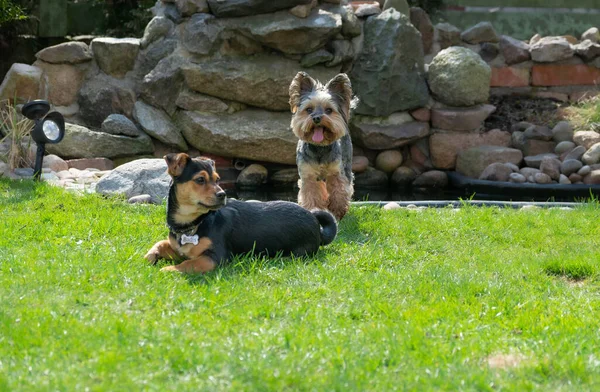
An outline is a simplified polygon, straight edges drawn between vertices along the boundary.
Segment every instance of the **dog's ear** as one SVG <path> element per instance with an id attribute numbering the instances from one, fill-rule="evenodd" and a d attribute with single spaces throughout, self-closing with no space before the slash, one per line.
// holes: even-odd
<path id="1" fill-rule="evenodd" d="M 171 153 L 164 156 L 164 158 L 168 166 L 168 173 L 173 177 L 177 177 L 181 175 L 187 163 L 190 158 L 188 154 L 182 153 Z"/>
<path id="2" fill-rule="evenodd" d="M 204 157 L 199 157 L 200 160 L 207 163 L 212 166 L 213 170 L 216 169 L 216 165 L 214 160 L 210 158 Z"/>
<path id="3" fill-rule="evenodd" d="M 346 118 L 348 118 L 349 113 L 352 100 L 352 90 L 351 81 L 345 73 L 340 73 L 330 80 L 325 87 L 327 91 L 331 94 L 333 98 L 342 110 L 342 111 Z"/>
<path id="4" fill-rule="evenodd" d="M 295 114 L 301 102 L 301 98 L 305 95 L 315 90 L 317 83 L 314 79 L 304 72 L 298 72 L 291 83 L 289 89 L 289 101 L 291 112 Z"/>

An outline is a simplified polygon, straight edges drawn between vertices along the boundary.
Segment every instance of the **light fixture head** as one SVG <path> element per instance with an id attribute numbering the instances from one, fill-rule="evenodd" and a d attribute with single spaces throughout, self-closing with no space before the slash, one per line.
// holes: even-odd
<path id="1" fill-rule="evenodd" d="M 22 107 L 21 111 L 24 116 L 32 120 L 36 121 L 43 117 L 48 113 L 50 109 L 50 105 L 47 101 L 43 100 L 35 100 L 29 102 Z"/>
<path id="2" fill-rule="evenodd" d="M 36 143 L 41 144 L 52 143 L 50 144 L 58 143 L 63 139 L 65 131 L 65 124 L 64 117 L 59 112 L 51 112 L 46 117 L 41 120 L 37 120 L 33 130 L 30 135 Z"/>

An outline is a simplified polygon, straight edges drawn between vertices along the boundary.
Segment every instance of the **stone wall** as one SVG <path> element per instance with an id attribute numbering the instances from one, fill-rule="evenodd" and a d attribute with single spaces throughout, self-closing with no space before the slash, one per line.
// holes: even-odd
<path id="1" fill-rule="evenodd" d="M 48 149 L 63 158 L 103 157 L 119 161 L 177 151 L 221 157 L 219 164 L 228 166 L 237 158 L 248 164 L 258 161 L 269 168 L 263 180 L 279 184 L 294 183 L 296 138 L 291 131 L 287 89 L 296 72 L 303 70 L 324 83 L 341 71 L 349 74 L 360 103 L 350 125 L 355 151 L 356 187 L 405 186 L 443 186 L 446 180 L 443 171 L 455 169 L 458 153 L 476 146 L 512 147 L 510 129 L 484 129 L 484 120 L 496 109 L 487 103 L 491 84 L 494 93 L 506 72 L 528 78 L 529 83 L 556 83 L 556 70 L 574 66 L 594 75 L 598 70 L 597 43 L 563 44 L 566 38 L 544 39 L 533 45 L 497 35 L 491 25 L 483 23 L 463 32 L 447 24 L 432 25 L 427 13 L 418 8 L 409 9 L 404 0 L 386 0 L 383 11 L 379 2 L 355 2 L 346 5 L 344 0 L 172 0 L 159 0 L 153 10 L 155 15 L 141 39 L 95 38 L 90 45 L 80 42 L 69 42 L 41 50 L 34 65 L 15 64 L 0 87 L 0 98 L 24 100 L 46 98 L 68 118 L 67 134 L 62 142 Z M 561 47 L 571 55 L 548 61 Z M 526 92 L 541 93 L 537 86 Z"/>

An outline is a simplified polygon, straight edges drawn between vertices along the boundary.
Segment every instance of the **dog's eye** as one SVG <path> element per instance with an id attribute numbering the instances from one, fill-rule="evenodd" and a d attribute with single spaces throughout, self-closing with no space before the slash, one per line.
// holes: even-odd
<path id="1" fill-rule="evenodd" d="M 204 177 L 198 177 L 195 181 L 199 184 L 203 185 L 206 182 Z"/>
<path id="2" fill-rule="evenodd" d="M 329 115 L 332 113 L 332 109 L 331 108 L 327 108 L 325 111 L 326 114 Z"/>
<path id="3" fill-rule="evenodd" d="M 311 108 L 307 108 L 306 111 L 309 115 L 310 114 L 313 112 L 313 109 Z"/>

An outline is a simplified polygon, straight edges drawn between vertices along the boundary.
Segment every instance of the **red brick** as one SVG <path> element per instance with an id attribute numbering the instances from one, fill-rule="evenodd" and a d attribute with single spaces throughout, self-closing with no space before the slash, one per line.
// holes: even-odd
<path id="1" fill-rule="evenodd" d="M 537 86 L 554 86 L 577 85 L 594 85 L 600 83 L 600 69 L 583 64 L 565 64 L 561 65 L 555 64 L 550 64 L 546 65 L 534 65 L 532 69 L 532 85 Z"/>
<path id="2" fill-rule="evenodd" d="M 490 85 L 492 87 L 518 87 L 529 86 L 530 73 L 528 68 L 508 67 L 502 67 L 500 68 L 492 67 L 492 73 Z"/>

